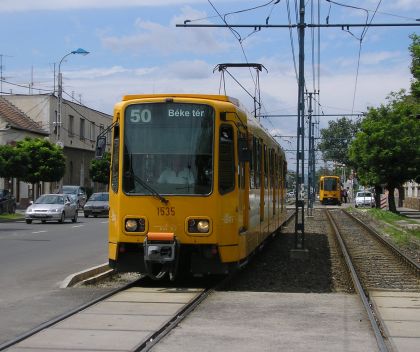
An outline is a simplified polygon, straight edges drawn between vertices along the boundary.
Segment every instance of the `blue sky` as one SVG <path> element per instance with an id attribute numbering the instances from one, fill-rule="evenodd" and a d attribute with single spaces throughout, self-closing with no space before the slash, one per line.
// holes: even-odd
<path id="1" fill-rule="evenodd" d="M 227 29 L 205 28 L 175 28 L 186 19 L 203 19 L 192 23 L 223 23 L 211 3 L 221 15 L 266 4 L 259 9 L 227 15 L 226 19 L 229 24 L 264 24 L 268 15 L 270 24 L 288 24 L 287 0 L 274 1 L 266 0 L 203 0 L 36 0 L 0 0 L 0 28 L 3 35 L 0 44 L 3 63 L 3 92 L 29 93 L 28 84 L 33 80 L 33 93 L 53 91 L 54 82 L 54 68 L 65 54 L 80 47 L 90 51 L 88 56 L 71 55 L 62 64 L 65 97 L 73 96 L 87 106 L 111 114 L 113 106 L 124 94 L 170 92 L 219 94 L 220 74 L 212 71 L 217 64 L 227 62 L 254 62 L 263 64 L 269 72 L 261 72 L 260 81 L 263 107 L 262 112 L 266 114 L 296 114 L 297 84 L 289 29 L 263 29 L 249 36 L 253 29 L 236 30 L 242 40 L 243 51 L 237 38 Z M 325 114 L 360 112 L 365 111 L 367 106 L 379 106 L 389 92 L 409 87 L 411 76 L 409 71 L 410 57 L 408 50 L 410 33 L 419 33 L 419 27 L 369 28 L 362 41 L 359 70 L 356 91 L 355 84 L 360 40 L 363 28 L 351 28 L 352 34 L 337 28 L 321 29 L 318 66 L 318 41 L 312 46 L 311 31 L 305 30 L 305 80 L 308 91 L 320 90 L 317 105 Z M 325 23 L 328 15 L 329 23 L 366 23 L 380 4 L 372 23 L 413 23 L 420 15 L 420 2 L 416 0 L 342 0 L 331 2 L 324 0 L 307 0 L 306 5 L 306 23 L 311 22 L 311 3 L 314 9 L 314 21 L 317 21 L 319 2 L 321 23 Z M 284 135 L 296 134 L 296 117 L 264 119 L 263 124 L 273 133 Z M 227 95 L 238 97 L 247 108 L 252 109 L 252 100 L 233 80 L 226 78 Z M 249 70 L 230 70 L 244 87 L 253 92 L 254 83 Z M 296 23 L 295 1 L 289 0 L 292 23 Z M 296 62 L 298 53 L 296 29 L 292 33 Z M 365 8 L 369 12 L 336 5 L 338 3 Z M 323 117 L 319 127 L 325 127 L 329 118 Z M 294 143 L 285 139 L 282 143 L 288 148 Z M 314 65 L 312 59 L 312 47 L 314 52 Z"/>

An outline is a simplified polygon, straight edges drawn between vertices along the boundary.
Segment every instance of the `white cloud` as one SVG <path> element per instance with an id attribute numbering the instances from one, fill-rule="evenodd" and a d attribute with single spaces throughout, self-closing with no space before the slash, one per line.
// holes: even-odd
<path id="1" fill-rule="evenodd" d="M 131 71 L 131 70 L 124 68 L 120 66 L 111 66 L 113 67 L 106 68 L 100 69 L 102 68 L 97 68 L 85 70 L 72 71 L 71 74 L 68 75 L 72 77 L 72 78 L 89 77 L 90 79 L 94 79 L 122 74 L 126 73 Z M 65 71 L 62 75 L 66 75 Z"/>
<path id="2" fill-rule="evenodd" d="M 404 54 L 399 51 L 388 51 L 372 52 L 364 53 L 362 52 L 360 62 L 361 65 L 374 65 L 394 63 L 401 60 L 405 59 L 405 52 Z M 336 64 L 342 67 L 355 67 L 355 63 L 357 62 L 357 57 L 348 58 L 346 57 L 338 57 L 335 61 Z"/>
<path id="3" fill-rule="evenodd" d="M 412 11 L 418 9 L 420 9 L 420 2 L 417 0 L 394 0 L 393 2 L 392 0 L 388 6 L 388 7 L 392 9 L 404 10 L 408 10 Z"/>
<path id="4" fill-rule="evenodd" d="M 196 79 L 208 79 L 211 75 L 212 67 L 207 63 L 198 59 L 193 61 L 178 61 L 167 66 L 163 68 L 163 74 L 168 78 L 187 79 L 185 80 Z"/>
<path id="5" fill-rule="evenodd" d="M 123 36 L 109 35 L 105 33 L 100 34 L 102 45 L 107 48 L 117 52 L 121 52 L 128 51 L 134 54 L 159 54 L 167 56 L 177 53 L 212 54 L 219 53 L 227 50 L 232 47 L 232 42 L 224 39 L 226 36 L 226 31 L 210 29 L 197 29 L 175 28 L 175 23 L 182 23 L 183 19 L 206 17 L 205 13 L 200 12 L 193 10 L 189 7 L 182 8 L 182 14 L 173 18 L 168 26 L 138 18 L 132 28 L 136 31 L 132 34 Z"/>
<path id="6" fill-rule="evenodd" d="M 154 1 L 146 0 L 35 0 L 37 1 L 29 0 L 2 0 L 0 4 L 0 12 L 22 12 L 27 11 L 50 10 L 55 11 L 59 10 L 86 9 L 98 8 L 102 9 L 109 8 L 144 7 L 153 7 L 177 5 L 188 4 L 194 4 L 205 3 L 207 0 L 152 0 Z"/>

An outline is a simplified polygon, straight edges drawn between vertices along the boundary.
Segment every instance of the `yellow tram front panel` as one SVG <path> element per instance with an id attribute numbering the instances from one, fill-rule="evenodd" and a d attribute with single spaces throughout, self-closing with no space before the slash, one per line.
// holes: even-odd
<path id="1" fill-rule="evenodd" d="M 198 254 L 202 256 L 200 264 L 205 267 L 206 260 L 213 260 L 217 257 L 220 263 L 237 263 L 245 259 L 278 224 L 282 215 L 278 204 L 280 197 L 273 198 L 276 191 L 274 181 L 258 188 L 250 189 L 250 162 L 239 161 L 239 136 L 249 137 L 251 130 L 259 141 L 260 151 L 253 163 L 260 163 L 258 177 L 272 178 L 279 177 L 279 172 L 273 172 L 274 156 L 270 159 L 267 153 L 281 154 L 275 141 L 254 120 L 250 130 L 247 125 L 247 117 L 230 98 L 223 96 L 201 95 L 175 95 L 126 96 L 114 109 L 114 127 L 112 134 L 109 227 L 109 262 L 116 266 L 127 257 L 127 271 L 139 271 L 131 266 L 146 261 L 156 259 L 154 263 L 162 263 L 170 259 L 155 253 L 169 251 L 188 252 L 193 263 Z M 265 177 L 264 172 L 271 174 Z"/>

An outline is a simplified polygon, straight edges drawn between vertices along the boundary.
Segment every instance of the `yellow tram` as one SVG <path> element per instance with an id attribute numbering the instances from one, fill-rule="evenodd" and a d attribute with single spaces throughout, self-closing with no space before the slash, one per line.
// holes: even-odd
<path id="1" fill-rule="evenodd" d="M 319 186 L 319 197 L 321 204 L 325 205 L 328 204 L 341 205 L 341 193 L 340 180 L 339 176 L 321 176 Z"/>
<path id="2" fill-rule="evenodd" d="M 112 128 L 99 136 L 97 143 L 97 157 L 101 157 L 105 148 L 107 134 L 111 136 L 111 168 L 109 198 L 109 265 L 121 272 L 141 272 L 153 278 L 162 278 L 167 272 L 172 278 L 179 273 L 208 274 L 223 274 L 242 264 L 253 251 L 272 233 L 276 231 L 286 219 L 285 196 L 285 174 L 287 169 L 285 155 L 280 146 L 255 119 L 248 116 L 235 98 L 219 95 L 179 94 L 156 94 L 152 95 L 128 95 L 115 105 Z"/>

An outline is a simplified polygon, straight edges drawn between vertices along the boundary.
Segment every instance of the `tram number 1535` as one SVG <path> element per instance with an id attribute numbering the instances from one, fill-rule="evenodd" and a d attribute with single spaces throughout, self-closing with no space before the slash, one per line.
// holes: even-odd
<path id="1" fill-rule="evenodd" d="M 158 216 L 175 216 L 175 207 L 159 207 L 157 208 Z"/>

